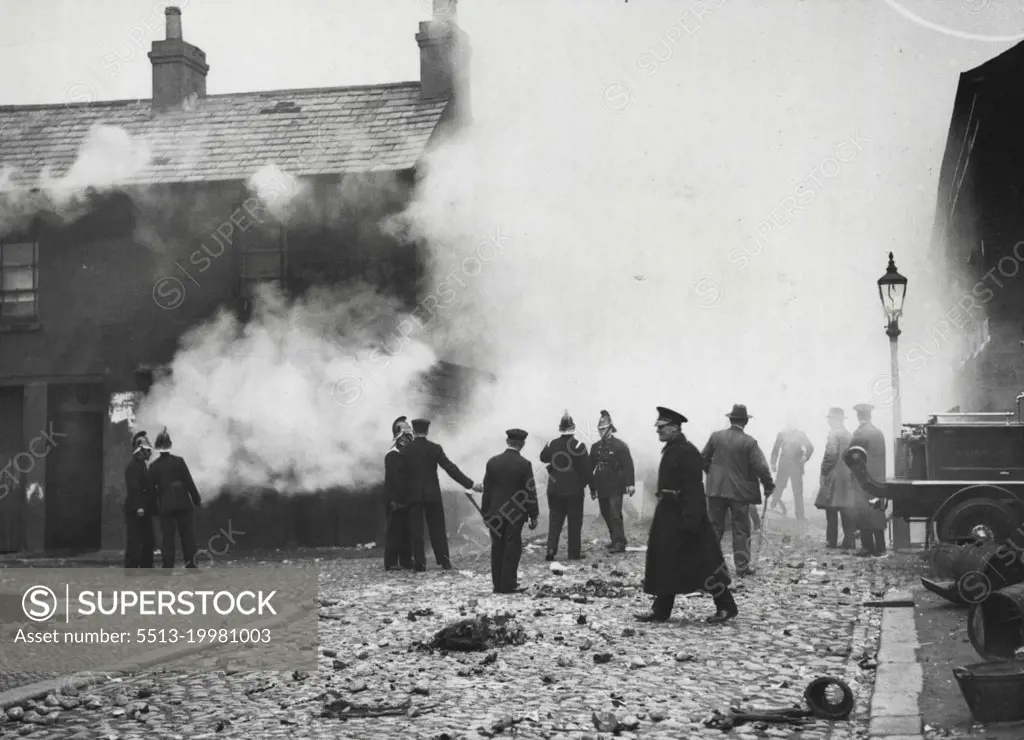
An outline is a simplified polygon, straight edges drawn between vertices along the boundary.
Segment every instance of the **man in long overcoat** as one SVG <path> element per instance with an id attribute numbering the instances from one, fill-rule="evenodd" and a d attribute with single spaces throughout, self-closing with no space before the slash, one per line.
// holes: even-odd
<path id="1" fill-rule="evenodd" d="M 547 499 L 549 507 L 549 527 L 546 560 L 553 561 L 557 553 L 559 540 L 563 524 L 568 520 L 567 547 L 569 560 L 583 559 L 581 537 L 586 486 L 594 493 L 595 487 L 592 464 L 586 446 L 574 437 L 576 425 L 566 409 L 559 423 L 560 436 L 546 444 L 540 455 L 540 461 L 546 464 L 548 476 Z"/>
<path id="2" fill-rule="evenodd" d="M 750 562 L 750 522 L 749 509 L 761 504 L 761 484 L 766 498 L 774 492 L 774 485 L 768 463 L 756 440 L 744 432 L 750 417 L 744 404 L 736 404 L 727 416 L 731 424 L 730 428 L 714 432 L 709 439 L 702 453 L 704 469 L 708 472 L 707 489 L 709 515 L 717 537 L 721 539 L 724 532 L 726 515 L 731 515 L 734 565 L 738 576 L 752 575 L 754 570 Z"/>
<path id="3" fill-rule="evenodd" d="M 491 569 L 494 593 L 514 593 L 522 590 L 516 580 L 522 552 L 522 529 L 527 520 L 531 530 L 536 528 L 539 511 L 532 465 L 521 454 L 528 433 L 520 429 L 508 429 L 506 433 L 506 450 L 488 461 L 483 482 L 482 510 L 491 538 Z"/>
<path id="4" fill-rule="evenodd" d="M 602 409 L 598 425 L 598 430 L 601 438 L 591 446 L 590 457 L 594 467 L 594 481 L 597 489 L 591 494 L 598 499 L 602 517 L 608 527 L 611 541 L 608 550 L 613 553 L 621 553 L 626 551 L 627 543 L 624 527 L 623 514 L 623 496 L 632 496 L 635 490 L 635 471 L 632 456 L 626 443 L 614 436 L 616 431 L 609 413 Z"/>
<path id="5" fill-rule="evenodd" d="M 658 473 L 657 503 L 649 535 L 643 591 L 655 597 L 650 613 L 635 616 L 642 622 L 663 622 L 669 620 L 676 595 L 705 590 L 713 596 L 717 612 L 706 620 L 710 623 L 722 623 L 733 619 L 739 612 L 729 588 L 731 582 L 720 547 L 719 541 L 709 519 L 703 484 L 703 462 L 700 452 L 682 433 L 680 426 L 688 421 L 684 415 L 664 407 L 658 407 L 657 432 L 664 445 Z"/>
<path id="6" fill-rule="evenodd" d="M 454 480 L 468 490 L 482 491 L 482 485 L 476 484 L 448 459 L 441 446 L 427 439 L 430 422 L 424 419 L 414 419 L 412 423 L 413 439 L 403 451 L 408 475 L 408 514 L 413 549 L 414 571 L 425 571 L 425 559 L 422 530 L 425 519 L 432 548 L 438 564 L 445 570 L 452 570 L 447 537 L 445 514 L 437 470 L 441 468 Z"/>
<path id="7" fill-rule="evenodd" d="M 412 439 L 412 430 L 405 417 L 401 416 L 392 425 L 393 444 L 385 456 L 385 470 L 384 497 L 386 520 L 384 558 L 385 571 L 400 569 L 409 570 L 413 568 L 412 551 L 412 535 L 410 531 L 408 511 L 408 486 L 409 480 L 406 461 L 402 453 Z M 422 527 L 418 532 L 422 551 Z"/>
<path id="8" fill-rule="evenodd" d="M 844 461 L 844 456 L 850 444 L 850 433 L 845 427 L 845 413 L 842 408 L 834 407 L 829 410 L 828 421 L 830 430 L 821 466 L 820 489 L 815 501 L 816 508 L 825 509 L 827 520 L 826 540 L 828 548 L 833 549 L 839 548 L 838 539 L 839 522 L 842 521 L 843 537 L 841 550 L 854 550 L 856 543 L 856 502 L 857 494 L 852 473 Z"/>
<path id="9" fill-rule="evenodd" d="M 857 494 L 857 516 L 862 548 L 858 555 L 880 557 L 886 553 L 885 530 L 887 523 L 884 500 L 875 498 L 858 483 L 854 475 L 853 481 Z M 862 447 L 866 454 L 866 465 L 868 473 L 877 481 L 884 481 L 886 477 L 886 444 L 884 434 L 871 421 L 873 406 L 869 404 L 858 404 L 854 408 L 860 424 L 851 436 L 849 447 Z"/>
<path id="10" fill-rule="evenodd" d="M 775 483 L 778 494 L 772 502 L 782 505 L 781 499 L 788 483 L 791 483 L 793 491 L 795 515 L 798 521 L 805 521 L 803 493 L 804 464 L 813 456 L 814 447 L 805 433 L 791 424 L 778 434 L 771 453 L 771 462 L 772 472 L 776 474 Z"/>

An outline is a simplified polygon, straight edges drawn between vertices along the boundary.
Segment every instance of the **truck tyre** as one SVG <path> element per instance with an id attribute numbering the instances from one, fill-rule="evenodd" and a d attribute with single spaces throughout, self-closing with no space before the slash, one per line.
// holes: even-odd
<path id="1" fill-rule="evenodd" d="M 937 533 L 939 541 L 950 542 L 974 537 L 975 528 L 980 527 L 996 542 L 1003 542 L 1013 536 L 1020 524 L 1019 517 L 1012 507 L 1001 501 L 990 498 L 974 498 L 962 502 L 953 507 L 937 524 Z"/>

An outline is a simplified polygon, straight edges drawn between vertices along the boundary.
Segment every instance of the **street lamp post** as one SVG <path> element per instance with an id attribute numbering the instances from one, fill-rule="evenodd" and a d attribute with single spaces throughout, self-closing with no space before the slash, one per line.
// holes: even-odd
<path id="1" fill-rule="evenodd" d="M 901 399 L 898 352 L 898 338 L 901 333 L 899 326 L 899 320 L 902 314 L 908 280 L 897 271 L 891 251 L 886 272 L 877 282 L 880 297 L 887 321 L 886 333 L 890 340 L 891 378 L 891 385 L 893 396 L 892 412 L 893 434 L 893 453 L 894 467 L 897 463 L 902 429 L 901 414 Z M 910 542 L 909 523 L 905 520 L 893 518 L 893 549 L 909 546 Z"/>

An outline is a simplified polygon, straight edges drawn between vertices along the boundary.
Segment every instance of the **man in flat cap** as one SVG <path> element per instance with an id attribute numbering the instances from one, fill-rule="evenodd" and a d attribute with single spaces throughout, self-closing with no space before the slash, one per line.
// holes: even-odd
<path id="1" fill-rule="evenodd" d="M 884 499 L 876 499 L 860 485 L 854 475 L 853 484 L 857 494 L 857 516 L 862 548 L 858 555 L 880 557 L 886 555 L 885 532 L 887 521 L 885 509 L 886 503 Z M 853 406 L 860 424 L 851 436 L 849 446 L 865 449 L 867 471 L 876 481 L 884 481 L 886 477 L 886 444 L 884 434 L 872 422 L 873 405 L 868 404 L 860 404 Z"/>
<path id="2" fill-rule="evenodd" d="M 406 461 L 402 453 L 412 439 L 412 429 L 404 415 L 394 421 L 392 427 L 393 444 L 385 456 L 385 473 L 384 496 L 386 519 L 384 559 L 384 566 L 386 571 L 399 569 L 410 570 L 413 566 L 412 554 L 413 550 L 408 513 L 408 474 L 406 468 Z M 422 549 L 422 527 L 418 533 L 420 537 L 420 549 Z"/>
<path id="3" fill-rule="evenodd" d="M 491 537 L 491 574 L 495 593 L 514 593 L 522 590 L 517 581 L 518 568 L 522 552 L 522 529 L 527 520 L 531 530 L 536 528 L 539 511 L 532 465 L 521 454 L 528 432 L 514 428 L 506 431 L 506 450 L 488 460 L 483 483 L 482 511 Z"/>
<path id="4" fill-rule="evenodd" d="M 821 466 L 820 487 L 815 502 L 816 508 L 825 510 L 827 520 L 826 539 L 828 548 L 852 551 L 856 544 L 856 501 L 857 495 L 854 478 L 844 459 L 845 454 L 850 445 L 851 434 L 845 427 L 845 413 L 842 408 L 832 407 L 827 416 L 830 429 Z M 844 537 L 840 548 L 838 542 L 838 531 L 841 520 Z"/>
<path id="5" fill-rule="evenodd" d="M 658 407 L 657 434 L 664 445 L 658 472 L 657 503 L 649 535 L 645 567 L 644 592 L 655 597 L 650 613 L 635 616 L 642 622 L 666 622 L 671 615 L 676 595 L 702 591 L 710 592 L 717 612 L 706 620 L 710 623 L 723 623 L 732 619 L 739 613 L 729 588 L 730 580 L 717 536 L 709 520 L 703 482 L 703 462 L 700 452 L 682 433 L 681 425 L 687 421 L 686 416 L 665 407 Z"/>
<path id="6" fill-rule="evenodd" d="M 452 570 L 449 551 L 443 502 L 437 470 L 441 468 L 454 480 L 468 490 L 482 491 L 482 485 L 477 485 L 456 466 L 445 454 L 441 446 L 427 439 L 430 422 L 424 419 L 413 419 L 412 424 L 413 439 L 404 450 L 407 466 L 409 519 L 413 550 L 414 570 L 425 571 L 425 558 L 422 534 L 423 522 L 425 518 L 432 549 L 438 564 L 445 570 Z"/>
<path id="7" fill-rule="evenodd" d="M 549 527 L 546 560 L 553 561 L 556 555 L 563 523 L 568 519 L 567 549 L 570 561 L 583 559 L 581 537 L 586 486 L 594 493 L 595 489 L 592 464 L 586 446 L 574 437 L 576 425 L 566 409 L 559 423 L 560 436 L 546 444 L 540 455 L 540 461 L 546 464 L 549 477 L 547 492 L 547 499 L 549 507 Z"/>
<path id="8" fill-rule="evenodd" d="M 124 508 L 126 527 L 126 540 L 124 564 L 125 569 L 153 568 L 155 539 L 153 517 L 157 515 L 157 502 L 156 491 L 150 480 L 147 463 L 152 453 L 152 447 L 145 431 L 139 431 L 132 438 L 132 458 L 125 470 L 125 488 L 126 494 Z"/>
<path id="9" fill-rule="evenodd" d="M 592 497 L 598 498 L 601 514 L 609 530 L 611 540 L 608 550 L 613 553 L 626 552 L 627 542 L 624 529 L 623 514 L 623 496 L 632 496 L 635 490 L 635 475 L 633 459 L 626 443 L 614 436 L 616 431 L 608 411 L 602 409 L 598 424 L 599 440 L 592 445 L 590 455 L 594 468 L 593 476 L 597 491 L 592 491 Z"/>
<path id="10" fill-rule="evenodd" d="M 738 576 L 752 575 L 754 571 L 750 559 L 749 541 L 751 528 L 749 509 L 762 503 L 761 486 L 767 499 L 775 489 L 768 463 L 757 441 L 744 431 L 751 418 L 744 404 L 735 404 L 727 416 L 731 427 L 712 433 L 702 453 L 704 468 L 708 475 L 707 483 L 708 507 L 712 524 L 719 541 L 723 535 L 727 513 L 731 518 L 734 565 Z"/>

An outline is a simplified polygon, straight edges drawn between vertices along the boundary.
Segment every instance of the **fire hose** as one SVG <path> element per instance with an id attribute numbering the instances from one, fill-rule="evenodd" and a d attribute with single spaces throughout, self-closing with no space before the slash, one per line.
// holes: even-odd
<path id="1" fill-rule="evenodd" d="M 831 677 L 820 677 L 810 682 L 803 695 L 809 709 L 804 709 L 797 706 L 784 709 L 771 709 L 743 711 L 734 707 L 730 709 L 731 714 L 727 716 L 717 711 L 714 716 L 704 722 L 705 727 L 727 731 L 745 723 L 758 721 L 797 724 L 797 725 L 810 724 L 812 719 L 839 721 L 847 719 L 855 706 L 855 699 L 852 691 L 846 683 L 840 679 Z M 835 702 L 830 701 L 827 692 L 831 688 L 838 689 L 841 694 L 839 701 Z"/>

